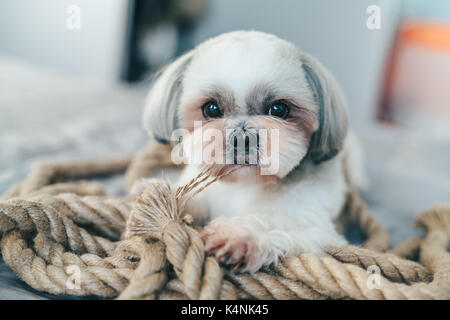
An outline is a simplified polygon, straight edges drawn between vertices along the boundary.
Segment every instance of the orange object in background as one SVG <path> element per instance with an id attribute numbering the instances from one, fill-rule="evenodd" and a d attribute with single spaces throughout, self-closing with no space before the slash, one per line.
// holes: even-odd
<path id="1" fill-rule="evenodd" d="M 414 22 L 412 23 L 405 23 L 399 30 L 400 37 L 405 43 L 414 44 L 432 49 L 434 49 L 442 52 L 443 51 L 450 53 L 450 23 Z"/>
<path id="2" fill-rule="evenodd" d="M 403 23 L 399 26 L 391 57 L 389 62 L 384 85 L 382 100 L 378 114 L 378 119 L 382 121 L 398 123 L 409 125 L 429 125 L 429 121 L 447 122 L 450 127 L 450 23 L 444 22 L 410 21 Z"/>

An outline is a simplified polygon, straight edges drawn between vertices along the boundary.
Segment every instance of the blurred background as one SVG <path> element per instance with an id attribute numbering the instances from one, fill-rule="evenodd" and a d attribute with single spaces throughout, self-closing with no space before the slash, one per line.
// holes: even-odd
<path id="1" fill-rule="evenodd" d="M 369 185 L 363 194 L 372 209 L 389 230 L 394 244 L 417 232 L 412 227 L 415 216 L 421 209 L 450 200 L 450 1 L 444 0 L 244 0 L 1 0 L 0 8 L 0 194 L 27 175 L 35 163 L 43 159 L 82 159 L 136 152 L 148 140 L 140 121 L 144 98 L 152 74 L 166 63 L 208 38 L 224 32 L 242 29 L 251 29 L 273 33 L 292 42 L 302 50 L 316 56 L 336 77 L 343 88 L 349 105 L 351 126 L 361 139 L 365 151 Z M 120 194 L 123 181 L 117 176 L 106 183 L 111 192 Z"/>

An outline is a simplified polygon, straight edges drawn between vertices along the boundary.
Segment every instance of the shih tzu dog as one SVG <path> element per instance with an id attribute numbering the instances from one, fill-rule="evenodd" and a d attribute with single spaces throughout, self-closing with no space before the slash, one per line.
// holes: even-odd
<path id="1" fill-rule="evenodd" d="M 180 146 L 181 156 L 187 164 L 179 180 L 180 185 L 190 180 L 210 163 L 215 167 L 216 174 L 238 164 L 242 167 L 204 190 L 189 202 L 185 211 L 205 226 L 201 234 L 207 251 L 222 263 L 235 270 L 253 272 L 264 266 L 275 262 L 284 255 L 292 255 L 307 252 L 321 255 L 327 245 L 343 245 L 347 241 L 336 229 L 335 221 L 344 204 L 347 187 L 344 175 L 343 154 L 351 158 L 352 154 L 347 131 L 347 115 L 345 102 L 338 84 L 330 73 L 314 58 L 301 52 L 292 44 L 273 35 L 252 31 L 238 31 L 221 35 L 205 42 L 177 59 L 158 74 L 148 96 L 143 120 L 146 128 L 155 139 L 162 143 L 171 143 Z"/>

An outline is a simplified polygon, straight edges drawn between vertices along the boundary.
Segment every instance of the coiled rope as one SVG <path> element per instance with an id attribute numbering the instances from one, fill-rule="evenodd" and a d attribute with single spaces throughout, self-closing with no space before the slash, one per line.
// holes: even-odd
<path id="1" fill-rule="evenodd" d="M 155 180 L 136 201 L 129 196 L 118 198 L 106 196 L 101 186 L 95 182 L 85 181 L 67 182 L 67 180 L 95 175 L 121 172 L 127 168 L 127 185 L 139 177 L 148 176 L 153 169 L 170 165 L 170 148 L 153 143 L 133 159 L 46 164 L 37 167 L 26 180 L 13 187 L 0 199 L 0 247 L 4 261 L 29 285 L 35 289 L 54 294 L 125 299 L 400 299 L 450 299 L 450 255 L 447 250 L 450 240 L 450 204 L 426 210 L 417 217 L 417 224 L 427 231 L 425 239 L 411 238 L 387 252 L 389 241 L 387 233 L 372 215 L 354 188 L 350 187 L 344 210 L 352 222 L 360 227 L 368 239 L 362 246 L 327 247 L 327 256 L 319 257 L 308 253 L 284 258 L 280 263 L 266 267 L 255 273 L 234 273 L 220 266 L 215 259 L 205 254 L 198 228 L 191 226 L 189 216 L 181 217 L 179 213 L 185 202 L 213 180 L 206 175 L 194 179 L 183 188 L 174 191 L 166 181 Z M 373 281 L 373 267 L 380 272 L 376 286 L 370 285 Z M 420 263 L 406 258 L 420 256 Z"/>

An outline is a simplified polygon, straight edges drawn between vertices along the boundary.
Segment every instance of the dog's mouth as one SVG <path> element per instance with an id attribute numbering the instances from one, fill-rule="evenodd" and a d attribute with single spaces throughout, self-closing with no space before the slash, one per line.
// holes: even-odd
<path id="1" fill-rule="evenodd" d="M 261 174 L 261 168 L 259 165 L 245 164 L 230 164 L 226 165 L 216 165 L 211 171 L 211 176 L 221 176 L 221 173 L 225 171 L 229 171 L 235 168 L 237 169 L 230 174 L 224 177 L 220 178 L 221 181 L 228 182 L 261 183 L 272 183 L 277 181 L 276 175 L 267 175 Z"/>
<path id="2" fill-rule="evenodd" d="M 229 178 L 233 178 L 234 179 L 243 175 L 248 177 L 251 176 L 256 176 L 259 174 L 259 170 L 257 165 L 253 165 L 247 164 L 243 163 L 245 164 L 217 164 L 213 166 L 211 170 L 211 174 L 214 176 L 218 176 L 222 175 L 223 172 L 232 170 L 234 168 L 239 169 L 229 175 L 226 180 L 229 180 Z"/>

